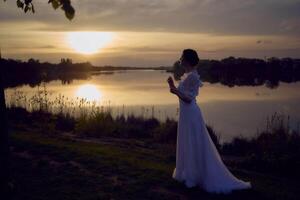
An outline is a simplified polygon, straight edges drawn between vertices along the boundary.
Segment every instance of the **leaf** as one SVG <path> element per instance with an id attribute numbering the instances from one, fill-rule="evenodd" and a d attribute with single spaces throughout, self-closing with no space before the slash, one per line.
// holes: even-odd
<path id="1" fill-rule="evenodd" d="M 75 14 L 75 10 L 71 4 L 71 0 L 48 0 L 48 4 L 52 3 L 51 4 L 52 6 L 55 10 L 60 7 L 64 12 L 67 19 L 71 20 L 74 18 Z M 22 8 L 22 9 L 26 14 L 29 10 L 30 11 L 33 13 L 35 13 L 35 8 L 33 2 L 32 4 L 32 0 L 16 0 L 17 7 Z M 6 1 L 8 0 L 4 0 L 2 1 Z"/>
<path id="2" fill-rule="evenodd" d="M 22 1 L 18 0 L 17 0 L 16 4 L 17 2 L 17 7 L 18 7 L 23 9 L 24 5 L 24 3 Z"/>
<path id="3" fill-rule="evenodd" d="M 27 4 L 24 9 L 25 14 L 28 10 L 30 10 L 30 8 Z"/>
<path id="4" fill-rule="evenodd" d="M 56 9 L 60 6 L 59 2 L 55 0 L 53 0 L 52 2 L 51 0 L 52 6 L 55 10 Z"/>
<path id="5" fill-rule="evenodd" d="M 31 3 L 32 13 L 35 13 L 34 5 Z"/>
<path id="6" fill-rule="evenodd" d="M 66 4 L 62 6 L 62 10 L 66 11 L 65 12 L 65 16 L 70 20 L 72 20 L 74 17 L 75 13 L 75 9 L 69 4 Z"/>
<path id="7" fill-rule="evenodd" d="M 70 20 L 72 20 L 74 18 L 75 14 L 70 13 L 66 12 L 65 11 L 65 16 Z"/>
<path id="8" fill-rule="evenodd" d="M 28 5 L 33 1 L 31 0 L 26 0 L 24 1 L 26 5 Z"/>

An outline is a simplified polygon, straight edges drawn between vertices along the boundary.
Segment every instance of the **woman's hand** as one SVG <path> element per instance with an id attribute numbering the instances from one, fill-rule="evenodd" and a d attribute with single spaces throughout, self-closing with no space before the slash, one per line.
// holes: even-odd
<path id="1" fill-rule="evenodd" d="M 178 91 L 176 87 L 175 86 L 174 82 L 171 76 L 169 76 L 167 80 L 168 84 L 169 84 L 170 92 L 174 94 L 177 94 L 177 90 Z"/>
<path id="2" fill-rule="evenodd" d="M 167 81 L 171 90 L 172 87 L 176 88 L 173 80 L 171 76 L 169 76 L 167 80 Z"/>
<path id="3" fill-rule="evenodd" d="M 178 92 L 178 90 L 175 86 L 173 87 L 174 86 L 170 87 L 170 92 L 174 94 L 177 94 Z"/>

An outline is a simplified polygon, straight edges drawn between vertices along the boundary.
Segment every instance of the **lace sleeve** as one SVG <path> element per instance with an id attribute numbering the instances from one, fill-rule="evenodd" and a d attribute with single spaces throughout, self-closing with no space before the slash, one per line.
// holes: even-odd
<path id="1" fill-rule="evenodd" d="M 203 85 L 200 79 L 199 75 L 192 73 L 184 80 L 183 84 L 184 88 L 183 92 L 189 97 L 193 99 L 194 98 L 197 96 L 198 96 L 199 91 L 199 87 L 202 87 Z"/>

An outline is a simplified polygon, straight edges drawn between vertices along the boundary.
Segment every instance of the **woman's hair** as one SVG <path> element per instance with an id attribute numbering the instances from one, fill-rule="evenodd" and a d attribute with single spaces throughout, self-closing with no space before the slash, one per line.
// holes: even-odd
<path id="1" fill-rule="evenodd" d="M 198 55 L 196 51 L 192 49 L 184 49 L 182 55 L 182 59 L 183 59 L 187 62 L 192 66 L 194 66 L 198 64 L 199 63 L 199 59 Z"/>

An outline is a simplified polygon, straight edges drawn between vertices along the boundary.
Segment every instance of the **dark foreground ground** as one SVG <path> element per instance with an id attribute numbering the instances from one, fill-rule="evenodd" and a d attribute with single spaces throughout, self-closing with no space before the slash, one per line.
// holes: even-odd
<path id="1" fill-rule="evenodd" d="M 253 189 L 244 191 L 236 191 L 229 195 L 223 195 L 209 194 L 198 188 L 186 189 L 184 185 L 173 180 L 171 176 L 175 163 L 175 156 L 173 151 L 169 151 L 170 147 L 159 147 L 140 140 L 107 138 L 92 140 L 76 138 L 67 134 L 59 135 L 43 135 L 33 128 L 21 127 L 12 132 L 12 167 L 14 194 L 14 199 L 47 200 L 68 200 L 119 199 L 231 199 L 245 200 L 249 199 L 253 200 L 266 199 L 300 199 L 299 182 L 290 178 L 268 175 L 253 171 L 249 171 L 234 167 L 234 162 L 240 159 L 227 157 L 223 158 L 232 172 L 238 177 L 252 182 Z"/>

